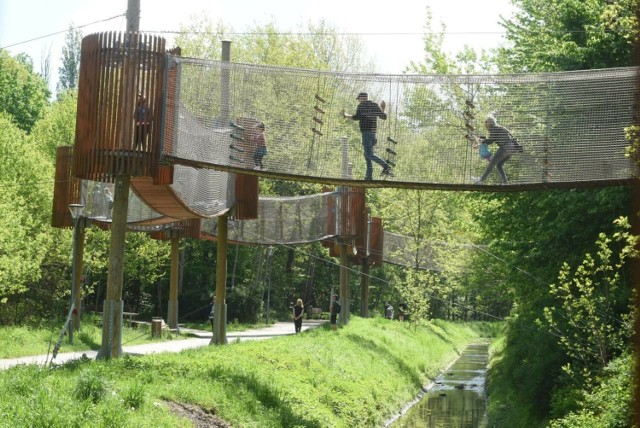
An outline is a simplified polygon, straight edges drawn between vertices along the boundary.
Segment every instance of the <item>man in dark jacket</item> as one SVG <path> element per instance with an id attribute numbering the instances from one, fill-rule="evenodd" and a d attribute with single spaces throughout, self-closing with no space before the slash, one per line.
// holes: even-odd
<path id="1" fill-rule="evenodd" d="M 382 100 L 379 106 L 375 103 L 369 100 L 367 93 L 361 92 L 356 98 L 359 102 L 355 115 L 346 114 L 343 109 L 342 113 L 343 117 L 359 121 L 359 127 L 362 134 L 362 141 L 366 166 L 366 171 L 365 180 L 372 181 L 372 171 L 373 173 L 372 160 L 383 167 L 382 175 L 386 175 L 391 173 L 390 166 L 383 160 L 374 154 L 373 147 L 377 142 L 376 138 L 377 120 L 378 118 L 386 120 L 387 116 L 385 112 L 386 103 Z"/>

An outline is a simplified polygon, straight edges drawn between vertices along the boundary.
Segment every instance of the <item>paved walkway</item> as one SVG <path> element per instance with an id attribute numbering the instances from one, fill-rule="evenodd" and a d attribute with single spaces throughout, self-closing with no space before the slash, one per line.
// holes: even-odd
<path id="1" fill-rule="evenodd" d="M 180 328 L 181 334 L 188 334 L 196 337 L 180 340 L 173 340 L 143 344 L 139 345 L 123 346 L 123 353 L 129 355 L 144 355 L 165 352 L 178 352 L 188 349 L 192 349 L 210 345 L 212 333 L 206 331 Z M 237 341 L 260 340 L 281 336 L 291 335 L 295 334 L 293 322 L 278 322 L 271 326 L 260 329 L 255 329 L 238 332 L 227 332 L 227 343 L 232 343 Z M 7 359 L 0 359 L 0 369 L 6 369 L 13 366 L 23 364 L 47 364 L 51 359 L 51 354 Z M 74 352 L 59 353 L 53 362 L 60 364 L 84 357 L 95 360 L 98 351 L 90 350 Z M 324 320 L 303 320 L 302 332 L 318 327 L 328 322 Z"/>

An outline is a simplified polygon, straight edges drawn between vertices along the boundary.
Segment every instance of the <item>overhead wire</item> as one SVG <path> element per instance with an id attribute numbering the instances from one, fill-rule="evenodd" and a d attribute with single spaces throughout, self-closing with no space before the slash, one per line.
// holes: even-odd
<path id="1" fill-rule="evenodd" d="M 425 32 L 338 32 L 330 34 L 314 32 L 306 32 L 284 31 L 272 32 L 250 31 L 234 31 L 232 32 L 223 32 L 227 36 L 263 36 L 268 35 L 291 36 L 320 36 L 324 35 L 333 37 L 337 36 L 342 37 L 369 37 L 374 36 L 378 37 L 415 36 L 435 35 L 448 36 L 506 35 L 506 31 L 447 31 Z M 210 31 L 176 30 L 152 30 L 144 30 L 144 32 L 156 34 L 198 35 L 205 34 L 211 34 Z M 68 32 L 69 29 L 57 31 L 22 41 L 0 47 L 0 49 L 6 49 L 61 34 Z M 78 29 L 124 17 L 125 17 L 127 12 L 107 18 L 72 27 Z M 546 30 L 545 33 L 562 34 L 583 34 L 588 32 L 585 30 L 553 31 Z M 604 31 L 614 33 L 613 29 Z"/>
<path id="2" fill-rule="evenodd" d="M 33 38 L 24 41 L 11 44 L 0 47 L 0 49 L 5 49 L 17 46 L 28 43 L 34 41 L 50 37 L 60 34 L 66 33 L 70 30 L 68 29 L 62 30 L 51 33 Z M 122 14 L 118 15 L 93 22 L 78 26 L 73 26 L 74 29 L 79 29 L 83 28 L 100 23 L 107 22 L 111 20 L 126 16 L 126 12 Z"/>

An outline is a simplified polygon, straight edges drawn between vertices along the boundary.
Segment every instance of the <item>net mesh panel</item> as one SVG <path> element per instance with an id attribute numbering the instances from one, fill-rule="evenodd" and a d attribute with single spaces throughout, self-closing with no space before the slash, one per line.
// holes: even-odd
<path id="1" fill-rule="evenodd" d="M 84 206 L 82 216 L 88 218 L 99 221 L 111 221 L 111 212 L 108 194 L 114 195 L 114 184 L 87 180 L 82 180 L 81 188 L 82 190 L 82 202 Z M 131 228 L 132 224 L 139 223 L 164 221 L 166 222 L 174 220 L 168 220 L 161 214 L 152 209 L 141 200 L 134 192 L 130 192 L 129 196 L 127 218 L 128 227 Z"/>
<path id="2" fill-rule="evenodd" d="M 378 120 L 376 154 L 394 164 L 394 177 L 386 178 L 386 186 L 426 188 L 442 185 L 471 185 L 487 165 L 469 139 L 471 135 L 487 135 L 483 120 L 491 114 L 500 125 L 507 127 L 524 148 L 523 153 L 515 154 L 505 167 L 510 184 L 577 183 L 604 181 L 627 181 L 635 175 L 633 164 L 625 155 L 625 127 L 632 125 L 636 68 L 626 68 L 554 73 L 498 75 L 436 76 L 404 75 L 366 75 L 230 63 L 170 56 L 171 66 L 177 68 L 177 85 L 167 96 L 176 98 L 180 112 L 175 124 L 177 137 L 172 146 L 164 148 L 164 155 L 174 162 L 224 170 L 252 170 L 254 165 L 249 156 L 234 156 L 233 128 L 227 119 L 250 118 L 266 124 L 267 155 L 263 159 L 267 171 L 259 174 L 299 180 L 334 183 L 364 179 L 365 167 L 358 124 L 342 117 L 341 110 L 355 114 L 357 93 L 368 92 L 370 101 L 387 101 L 388 120 Z M 229 91 L 223 89 L 222 70 L 228 73 Z M 374 163 L 374 180 L 381 179 L 381 168 Z M 500 182 L 495 172 L 489 176 L 488 184 Z"/>
<path id="3" fill-rule="evenodd" d="M 335 192 L 296 197 L 274 198 L 260 198 L 258 205 L 258 218 L 254 220 L 228 221 L 228 239 L 232 241 L 254 244 L 296 244 L 314 242 L 329 237 L 327 230 L 327 225 L 330 202 L 340 196 Z M 203 221 L 202 231 L 217 237 L 217 222 L 214 218 Z"/>
<path id="4" fill-rule="evenodd" d="M 197 169 L 189 166 L 175 165 L 174 180 L 171 186 L 176 195 L 190 208 L 203 217 L 212 217 L 222 214 L 228 210 L 234 201 L 229 201 L 228 192 L 231 178 L 229 172 L 206 169 Z M 190 114 L 182 107 L 176 109 L 173 132 L 176 141 L 187 141 L 194 146 L 189 155 L 198 158 L 210 156 L 216 149 L 216 141 L 223 139 L 226 134 L 225 130 L 218 127 L 210 128 Z M 184 154 L 185 146 L 178 145 L 176 154 L 180 156 Z"/>

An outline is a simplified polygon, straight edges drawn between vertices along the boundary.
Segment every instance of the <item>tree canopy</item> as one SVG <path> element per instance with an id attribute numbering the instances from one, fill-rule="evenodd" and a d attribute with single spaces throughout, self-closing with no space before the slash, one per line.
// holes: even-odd
<path id="1" fill-rule="evenodd" d="M 0 49 L 0 112 L 6 112 L 10 120 L 19 128 L 24 131 L 29 132 L 35 124 L 37 120 L 41 118 L 44 110 L 48 103 L 49 91 L 45 80 L 33 72 L 33 67 L 30 57 L 23 55 L 19 55 L 15 58 L 11 57 L 6 51 Z"/>

